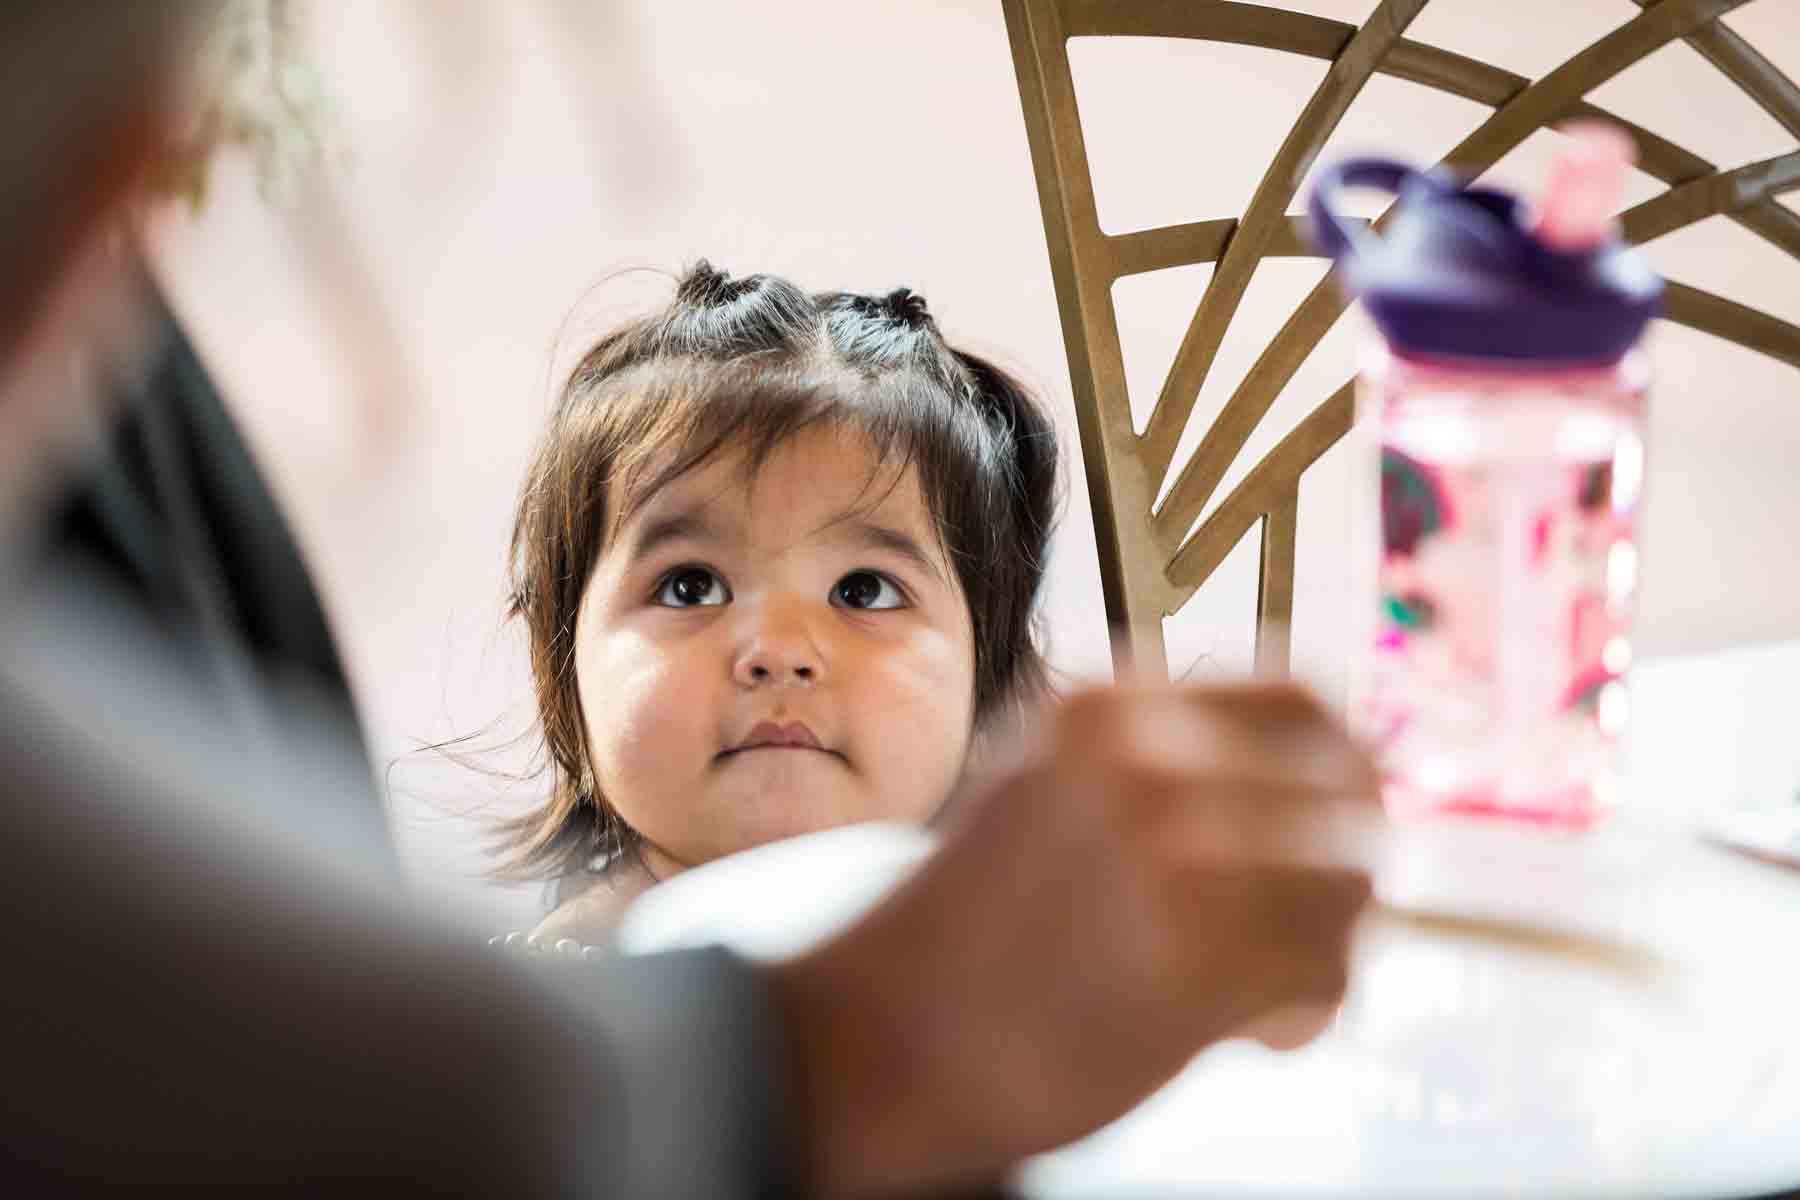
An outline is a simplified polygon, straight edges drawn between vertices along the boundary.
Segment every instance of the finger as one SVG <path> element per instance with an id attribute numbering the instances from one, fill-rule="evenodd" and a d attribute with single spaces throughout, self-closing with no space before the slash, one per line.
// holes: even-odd
<path id="1" fill-rule="evenodd" d="M 1196 709 L 1179 691 L 1165 685 L 1145 687 L 1128 685 L 1073 693 L 1056 713 L 1047 751 L 1064 769 L 1085 775 L 1093 772 L 1130 773 L 1139 771 L 1172 774 L 1194 771 L 1208 763 L 1224 761 L 1232 754 L 1230 732 L 1215 722 L 1198 719 Z"/>
<path id="2" fill-rule="evenodd" d="M 1287 685 L 1247 684 L 1224 689 L 1122 688 L 1077 693 L 1057 713 L 1048 753 L 1074 770 L 1135 770 L 1256 775 L 1343 791 L 1362 791 L 1372 798 L 1379 781 L 1373 764 L 1339 722 L 1306 693 Z"/>
<path id="3" fill-rule="evenodd" d="M 1330 1029 L 1343 1005 L 1339 1002 L 1289 1005 L 1254 1018 L 1245 1026 L 1237 1031 L 1237 1035 L 1253 1039 L 1278 1052 L 1286 1052 L 1302 1048 Z"/>
<path id="4" fill-rule="evenodd" d="M 1320 786 L 1269 775 L 1164 775 L 1154 789 L 1154 797 L 1135 800 L 1152 808 L 1146 824 L 1160 854 L 1180 860 L 1239 862 L 1355 870 L 1366 873 L 1382 862 L 1392 833 L 1381 809 L 1369 805 L 1362 790 Z M 1113 803 L 1133 803 L 1131 795 L 1115 793 Z"/>
<path id="5" fill-rule="evenodd" d="M 1271 1013 L 1295 1006 L 1336 1005 L 1347 988 L 1352 937 L 1370 894 L 1367 880 L 1356 873 L 1295 868 L 1262 868 L 1239 865 L 1193 871 L 1183 882 L 1181 911 L 1175 916 L 1176 927 L 1185 933 L 1179 944 L 1191 953 L 1179 970 L 1188 987 L 1208 989 L 1227 1028 L 1236 1030 Z"/>
<path id="6" fill-rule="evenodd" d="M 1339 788 L 1363 788 L 1372 799 L 1380 779 L 1374 762 L 1339 719 L 1307 687 L 1259 679 L 1202 687 L 1130 682 L 1107 688 L 1086 688 L 1070 695 L 1053 716 L 1049 733 L 1049 752 L 1078 759 L 1088 756 L 1118 765 L 1133 763 L 1156 769 L 1213 768 L 1244 771 L 1277 768 L 1295 777 Z"/>
<path id="7" fill-rule="evenodd" d="M 1244 864 L 1217 864 L 1193 869 L 1177 886 L 1181 909 L 1175 914 L 1175 927 L 1189 931 L 1187 941 L 1200 953 L 1235 939 L 1273 982 L 1275 994 L 1283 1001 L 1331 999 L 1341 990 L 1342 973 L 1348 962 L 1353 932 L 1371 902 L 1372 890 L 1366 876 L 1351 870 Z"/>
<path id="8" fill-rule="evenodd" d="M 1379 771 L 1376 762 L 1339 717 L 1324 705 L 1310 689 L 1290 683 L 1261 680 L 1250 680 L 1212 687 L 1183 689 L 1184 699 L 1212 729 L 1212 741 L 1232 751 L 1232 760 L 1274 763 L 1295 777 L 1334 787 L 1362 790 L 1372 797 L 1378 793 Z"/>
<path id="9" fill-rule="evenodd" d="M 1356 870 L 1341 868 L 1278 866 L 1264 869 L 1257 877 L 1258 899 L 1254 910 L 1260 915 L 1259 933 L 1264 944 L 1304 959 L 1335 958 L 1339 967 L 1348 960 L 1351 932 L 1371 901 L 1372 889 L 1368 876 Z M 1335 994 L 1335 989 L 1327 988 L 1323 995 Z"/>

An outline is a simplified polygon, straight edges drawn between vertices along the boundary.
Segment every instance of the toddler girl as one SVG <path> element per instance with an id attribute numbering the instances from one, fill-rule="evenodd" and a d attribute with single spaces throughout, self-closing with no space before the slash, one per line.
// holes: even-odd
<path id="1" fill-rule="evenodd" d="M 650 884 L 692 865 L 776 839 L 863 820 L 929 821 L 951 794 L 977 741 L 1037 697 L 1046 683 L 1033 618 L 1055 503 L 1057 448 L 1053 425 L 1017 382 L 988 362 L 944 342 L 922 299 L 904 288 L 882 296 L 806 292 L 773 275 L 733 279 L 702 261 L 681 279 L 670 305 L 605 335 L 572 372 L 524 486 L 512 537 L 512 614 L 524 619 L 553 786 L 545 803 L 504 826 L 505 872 L 556 878 L 558 905 L 536 936 L 599 943 L 624 905 Z"/>

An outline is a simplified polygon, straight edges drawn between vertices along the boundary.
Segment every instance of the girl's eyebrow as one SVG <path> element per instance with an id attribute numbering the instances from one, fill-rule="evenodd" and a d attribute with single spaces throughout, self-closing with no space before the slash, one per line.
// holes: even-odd
<path id="1" fill-rule="evenodd" d="M 830 528 L 841 530 L 840 540 L 863 546 L 887 551 L 909 560 L 932 576 L 944 582 L 944 573 L 937 561 L 925 551 L 917 539 L 902 530 L 864 518 L 859 519 L 851 518 L 832 523 Z"/>
<path id="2" fill-rule="evenodd" d="M 642 559 L 669 542 L 684 540 L 704 542 L 723 540 L 724 534 L 703 508 L 698 507 L 657 517 L 640 525 L 630 540 L 629 556 L 634 559 Z"/>
<path id="3" fill-rule="evenodd" d="M 717 543 L 733 540 L 734 529 L 722 527 L 705 505 L 647 519 L 627 536 L 628 557 L 634 560 L 644 559 L 666 544 L 680 540 Z M 836 532 L 832 540 L 861 547 L 883 550 L 900 556 L 941 581 L 946 580 L 942 567 L 912 535 L 898 528 L 869 519 L 845 516 L 828 523 L 824 528 Z"/>

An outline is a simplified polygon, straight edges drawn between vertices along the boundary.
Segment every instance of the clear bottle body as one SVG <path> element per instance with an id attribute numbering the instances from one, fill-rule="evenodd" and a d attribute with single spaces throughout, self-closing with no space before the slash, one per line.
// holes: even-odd
<path id="1" fill-rule="evenodd" d="M 1629 712 L 1626 685 L 1638 564 L 1637 530 L 1644 475 L 1647 365 L 1636 350 L 1615 364 L 1546 369 L 1464 361 L 1422 362 L 1379 350 L 1369 358 L 1359 384 L 1357 429 L 1367 471 L 1361 520 L 1364 618 L 1353 679 L 1352 717 L 1375 744 L 1388 778 L 1385 801 L 1396 816 L 1457 811 L 1570 827 L 1592 825 L 1615 803 L 1618 744 Z"/>

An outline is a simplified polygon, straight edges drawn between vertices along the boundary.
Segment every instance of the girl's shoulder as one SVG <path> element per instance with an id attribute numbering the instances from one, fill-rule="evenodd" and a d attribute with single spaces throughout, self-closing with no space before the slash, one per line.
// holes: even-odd
<path id="1" fill-rule="evenodd" d="M 552 944 L 564 938 L 570 938 L 584 945 L 604 945 L 610 942 L 613 931 L 626 908 L 656 881 L 637 863 L 617 863 L 610 869 L 567 882 L 577 884 L 579 890 L 565 886 L 561 901 L 531 933 L 533 938 Z"/>

